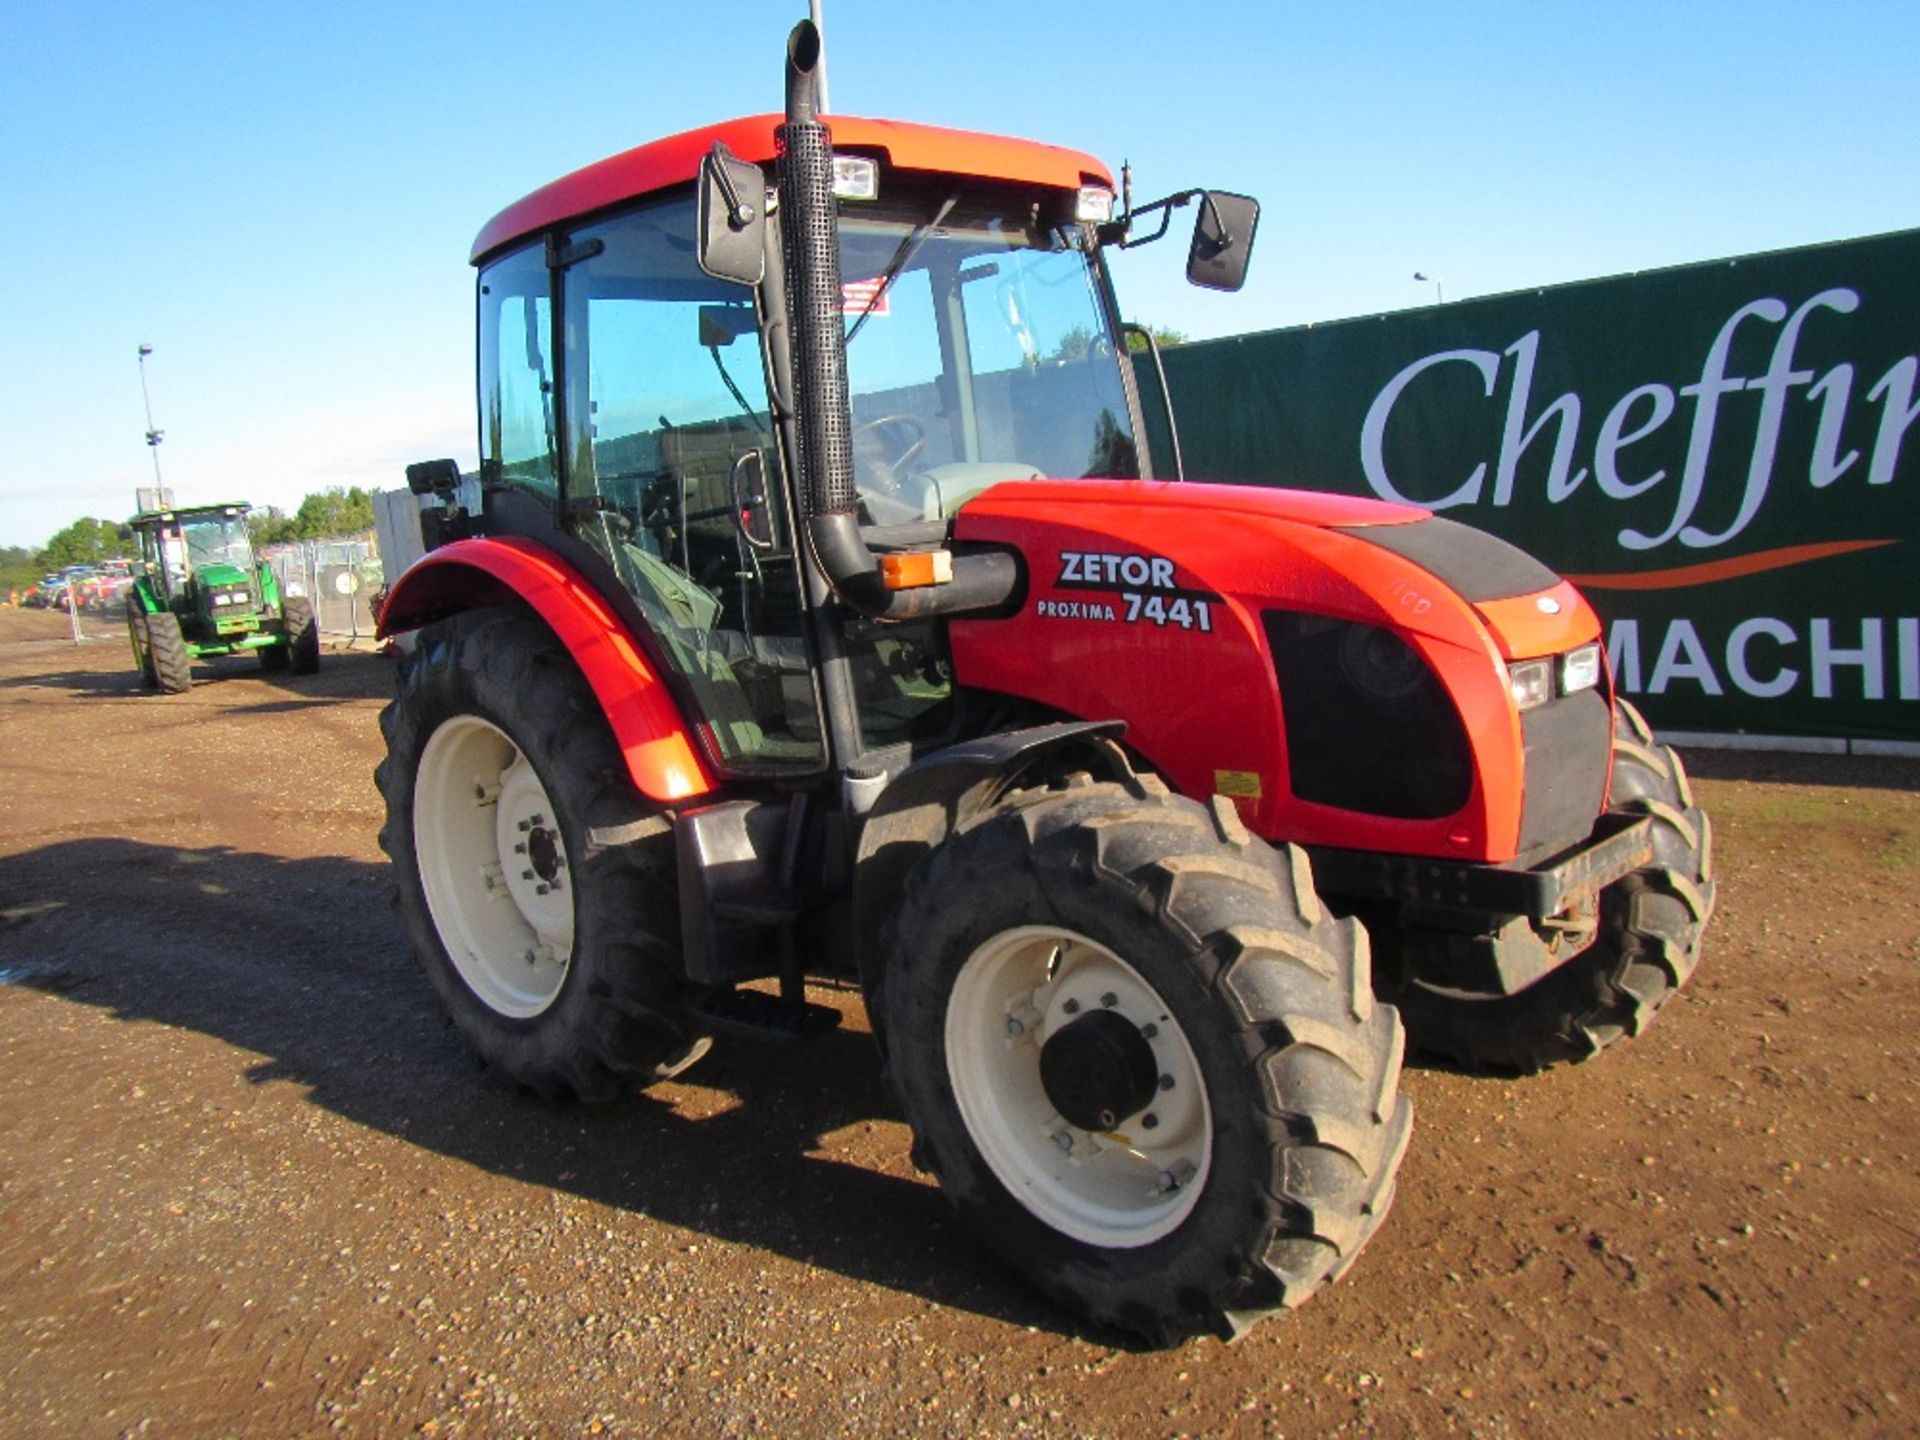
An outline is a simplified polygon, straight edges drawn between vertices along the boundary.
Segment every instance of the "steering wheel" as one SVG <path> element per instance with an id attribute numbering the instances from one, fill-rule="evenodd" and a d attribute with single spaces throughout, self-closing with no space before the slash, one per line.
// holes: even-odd
<path id="1" fill-rule="evenodd" d="M 892 494 L 899 492 L 901 479 L 911 461 L 921 453 L 927 442 L 926 426 L 917 416 L 902 413 L 881 416 L 854 426 L 850 436 L 857 467 L 861 463 L 862 440 L 871 442 L 870 448 L 880 453 L 866 457 L 869 468 L 878 468 L 884 471 L 873 488 Z"/>

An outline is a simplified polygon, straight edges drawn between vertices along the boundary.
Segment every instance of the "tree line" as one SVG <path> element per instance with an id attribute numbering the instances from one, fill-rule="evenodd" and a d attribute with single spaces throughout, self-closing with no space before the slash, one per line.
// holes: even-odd
<path id="1" fill-rule="evenodd" d="M 129 524 L 84 516 L 59 531 L 42 547 L 0 546 L 0 588 L 20 588 L 68 565 L 89 564 L 136 555 L 137 546 Z M 306 496 L 291 515 L 275 506 L 257 507 L 248 513 L 248 527 L 256 546 L 357 534 L 375 528 L 372 493 L 363 488 L 334 486 Z"/>

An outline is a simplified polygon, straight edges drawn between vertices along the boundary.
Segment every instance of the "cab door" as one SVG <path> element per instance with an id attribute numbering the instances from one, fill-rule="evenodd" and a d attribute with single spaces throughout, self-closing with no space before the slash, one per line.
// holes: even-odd
<path id="1" fill-rule="evenodd" d="M 720 766 L 741 774 L 817 770 L 825 761 L 814 669 L 808 649 L 798 561 L 783 496 L 757 317 L 738 289 L 702 275 L 692 251 L 694 201 L 680 198 L 645 205 L 567 235 L 561 285 L 566 491 L 563 522 L 604 557 L 649 623 L 660 652 L 697 708 Z M 751 499 L 759 523 L 743 527 L 740 510 Z"/>

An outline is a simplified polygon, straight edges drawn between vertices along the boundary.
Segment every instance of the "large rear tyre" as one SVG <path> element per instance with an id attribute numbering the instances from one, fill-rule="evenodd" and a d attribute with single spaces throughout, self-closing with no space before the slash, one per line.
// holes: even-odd
<path id="1" fill-rule="evenodd" d="M 1232 1336 L 1272 1309 L 1299 1304 L 1348 1266 L 1387 1212 L 1412 1113 L 1397 1091 L 1403 1040 L 1396 1012 L 1373 999 L 1364 931 L 1321 910 L 1302 851 L 1272 851 L 1237 824 L 1150 784 L 1139 790 L 1082 782 L 1014 796 L 955 833 L 916 868 L 888 933 L 889 960 L 880 1001 L 893 1081 L 916 1135 L 915 1160 L 936 1174 L 956 1211 L 1024 1277 L 1087 1321 L 1167 1343 L 1198 1332 Z"/>
<path id="2" fill-rule="evenodd" d="M 165 693 L 184 693 L 192 687 L 191 655 L 187 647 L 178 617 L 169 611 L 161 610 L 147 616 L 145 622 L 148 663 L 152 668 L 158 688 Z"/>
<path id="3" fill-rule="evenodd" d="M 1585 1061 L 1621 1039 L 1640 1035 L 1693 974 L 1716 899 L 1709 819 L 1695 801 L 1681 761 L 1671 748 L 1657 743 L 1641 715 L 1626 701 L 1618 700 L 1613 745 L 1612 810 L 1650 818 L 1655 851 L 1652 862 L 1606 888 L 1600 896 L 1598 932 L 1591 947 L 1525 990 L 1511 996 L 1483 998 L 1431 987 L 1414 980 L 1394 995 L 1415 1048 L 1469 1070 L 1493 1073 L 1533 1073 L 1558 1063 Z"/>
<path id="4" fill-rule="evenodd" d="M 320 635 L 311 600 L 304 597 L 291 596 L 284 599 L 282 610 L 286 665 L 293 674 L 303 675 L 315 673 L 320 665 Z"/>
<path id="5" fill-rule="evenodd" d="M 399 903 L 415 953 L 457 1028 L 486 1063 L 545 1097 L 599 1101 L 616 1097 L 633 1084 L 674 1075 L 705 1052 L 709 1039 L 691 1020 L 674 973 L 679 930 L 672 827 L 636 794 L 600 709 L 564 650 L 539 623 L 510 611 L 483 611 L 435 624 L 400 661 L 396 696 L 380 716 L 388 754 L 375 772 L 388 812 L 380 840 L 395 866 Z"/>

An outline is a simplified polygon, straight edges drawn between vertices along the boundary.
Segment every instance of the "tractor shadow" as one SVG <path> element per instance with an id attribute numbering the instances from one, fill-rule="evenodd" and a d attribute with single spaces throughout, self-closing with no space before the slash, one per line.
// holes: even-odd
<path id="1" fill-rule="evenodd" d="M 142 685 L 121 644 L 98 668 L 65 668 L 0 677 L 0 690 L 32 687 L 64 690 L 70 699 L 139 699 L 161 704 L 190 699 L 197 690 L 218 692 L 222 709 L 255 714 L 290 713 L 351 700 L 386 699 L 393 693 L 392 661 L 375 652 L 349 651 L 326 654 L 318 671 L 307 676 L 264 670 L 251 656 L 196 661 L 192 670 L 194 686 L 182 696 L 170 696 Z M 253 702 L 244 697 L 250 685 L 263 695 Z M 88 659 L 103 653 L 90 645 Z"/>
<path id="2" fill-rule="evenodd" d="M 529 1182 L 1011 1324 L 1123 1346 L 1126 1340 L 1087 1330 L 1023 1287 L 960 1226 L 933 1185 L 906 1177 L 905 1138 L 868 1035 L 841 1031 L 792 1050 L 726 1037 L 683 1079 L 602 1108 L 549 1106 L 490 1080 L 444 1021 L 390 908 L 387 867 L 334 857 L 292 860 L 222 849 L 179 851 L 117 839 L 85 839 L 0 859 L 0 978 L 126 1019 L 194 1029 L 265 1060 L 235 1059 L 250 1084 L 293 1083 L 334 1114 L 503 1177 Z M 835 1154 L 851 1151 L 877 1159 L 898 1175 Z"/>

